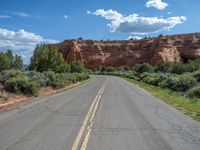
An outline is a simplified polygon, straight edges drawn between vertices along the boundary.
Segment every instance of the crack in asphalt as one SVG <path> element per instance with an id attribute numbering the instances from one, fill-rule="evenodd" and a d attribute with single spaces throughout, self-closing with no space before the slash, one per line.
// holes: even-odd
<path id="1" fill-rule="evenodd" d="M 197 137 L 192 134 L 193 133 L 190 133 L 194 131 L 190 130 L 191 126 L 190 128 L 182 127 L 171 121 L 163 116 L 161 116 L 161 114 L 159 110 L 160 109 L 159 107 L 157 108 L 156 109 L 154 113 L 158 118 L 170 124 L 171 124 L 170 132 L 169 130 L 168 133 L 171 137 L 176 138 L 180 138 L 181 139 L 185 142 L 191 143 L 192 144 L 196 144 L 200 145 L 200 138 Z M 196 127 L 191 127 L 194 128 Z M 196 129 L 197 131 L 197 128 Z M 178 134 L 178 137 L 177 136 Z"/>

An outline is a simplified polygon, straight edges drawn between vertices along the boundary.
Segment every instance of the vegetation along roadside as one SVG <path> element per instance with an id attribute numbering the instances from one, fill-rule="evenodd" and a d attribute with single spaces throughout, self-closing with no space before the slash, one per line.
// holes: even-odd
<path id="1" fill-rule="evenodd" d="M 83 65 L 80 61 L 73 62 L 69 64 L 64 59 L 61 53 L 55 47 L 51 47 L 44 45 L 38 45 L 35 50 L 33 55 L 30 60 L 30 64 L 27 69 L 23 67 L 23 62 L 21 56 L 15 55 L 15 57 L 10 49 L 5 52 L 1 52 L 0 55 L 0 104 L 5 103 L 9 99 L 9 95 L 14 95 L 37 96 L 42 88 L 50 87 L 51 88 L 57 90 L 76 83 L 89 79 L 90 77 Z"/>
<path id="2" fill-rule="evenodd" d="M 177 63 L 161 62 L 157 65 L 153 66 L 147 63 L 139 64 L 133 67 L 134 68 L 124 67 L 115 68 L 111 67 L 100 67 L 97 69 L 93 70 L 93 74 L 113 75 L 122 77 L 124 79 L 145 89 L 161 99 L 175 108 L 184 112 L 184 114 L 188 115 L 194 119 L 200 122 L 200 60 L 189 60 L 185 63 Z"/>

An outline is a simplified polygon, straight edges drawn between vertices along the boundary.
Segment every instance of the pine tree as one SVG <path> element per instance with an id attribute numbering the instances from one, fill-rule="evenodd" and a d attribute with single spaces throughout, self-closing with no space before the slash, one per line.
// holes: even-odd
<path id="1" fill-rule="evenodd" d="M 15 55 L 13 63 L 13 68 L 18 70 L 22 70 L 23 68 L 23 61 L 21 57 L 22 56 L 16 55 Z"/>
<path id="2" fill-rule="evenodd" d="M 8 49 L 7 52 L 5 53 L 9 57 L 10 60 L 13 64 L 14 56 L 12 50 L 10 50 Z M 12 64 L 11 65 L 12 65 Z M 12 67 L 12 66 L 11 66 Z"/>
<path id="3" fill-rule="evenodd" d="M 31 57 L 29 69 L 31 70 L 44 71 L 52 71 L 60 73 L 68 72 L 69 70 L 69 66 L 65 61 L 62 55 L 56 47 L 44 45 L 38 45 L 35 50 L 33 56 Z"/>
<path id="4" fill-rule="evenodd" d="M 2 52 L 0 54 L 0 71 L 7 70 L 11 68 L 12 63 L 8 55 Z"/>

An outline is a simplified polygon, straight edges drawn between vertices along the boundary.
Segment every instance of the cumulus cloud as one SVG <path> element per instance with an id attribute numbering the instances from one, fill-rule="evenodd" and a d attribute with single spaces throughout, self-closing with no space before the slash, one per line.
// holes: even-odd
<path id="1" fill-rule="evenodd" d="M 23 55 L 26 57 L 25 60 L 27 63 L 32 53 L 32 52 L 37 44 L 42 43 L 55 43 L 59 42 L 57 40 L 47 39 L 46 39 L 41 36 L 31 32 L 28 32 L 23 29 L 22 29 L 18 31 L 17 32 L 8 30 L 9 29 L 0 28 L 0 51 L 8 49 L 10 49 L 14 50 L 15 53 Z"/>
<path id="2" fill-rule="evenodd" d="M 66 15 L 64 15 L 65 20 L 66 19 L 68 19 L 70 18 Z"/>
<path id="3" fill-rule="evenodd" d="M 130 36 L 129 35 L 128 40 L 132 39 L 135 40 L 139 40 L 143 38 L 139 36 Z"/>
<path id="4" fill-rule="evenodd" d="M 111 22 L 107 24 L 111 32 L 117 32 L 133 34 L 144 34 L 155 33 L 164 30 L 169 30 L 175 27 L 176 25 L 181 24 L 185 21 L 186 21 L 186 17 L 184 16 L 179 16 L 166 18 L 150 17 L 145 17 L 141 16 L 138 14 L 133 14 L 126 16 L 111 9 L 109 10 L 99 9 L 92 13 L 93 15 L 100 16 Z"/>
<path id="5" fill-rule="evenodd" d="M 0 15 L 0 19 L 4 19 L 9 18 L 11 17 L 7 15 Z"/>
<path id="6" fill-rule="evenodd" d="M 163 2 L 160 0 L 148 0 L 150 1 L 146 2 L 145 6 L 149 8 L 149 7 L 153 7 L 157 9 L 161 10 L 165 9 L 168 5 L 168 3 Z"/>

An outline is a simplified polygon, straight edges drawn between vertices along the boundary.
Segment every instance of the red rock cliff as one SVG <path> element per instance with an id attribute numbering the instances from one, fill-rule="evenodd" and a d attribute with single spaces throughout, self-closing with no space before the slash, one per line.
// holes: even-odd
<path id="1" fill-rule="evenodd" d="M 67 62 L 71 62 L 74 61 L 79 60 L 83 62 L 87 68 L 94 68 L 100 66 L 111 66 L 115 67 L 122 66 L 133 66 L 137 63 L 142 63 L 147 62 L 153 64 L 155 64 L 161 61 L 177 62 L 184 61 L 190 59 L 196 59 L 200 58 L 200 33 L 195 33 L 191 34 L 183 34 L 179 35 L 167 36 L 157 38 L 138 40 L 139 41 L 134 40 L 118 41 L 104 41 L 82 40 L 67 40 L 59 44 L 55 44 L 63 55 Z"/>

